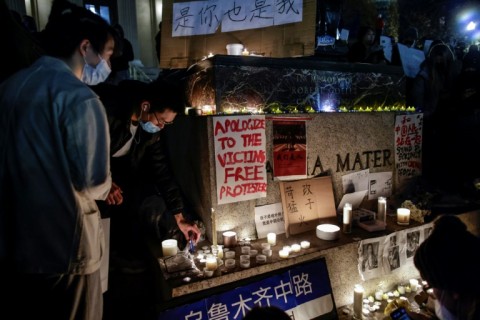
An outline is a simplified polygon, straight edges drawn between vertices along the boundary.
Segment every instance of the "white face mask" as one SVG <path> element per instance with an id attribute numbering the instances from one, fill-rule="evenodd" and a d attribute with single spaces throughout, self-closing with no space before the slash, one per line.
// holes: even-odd
<path id="1" fill-rule="evenodd" d="M 100 62 L 95 66 L 97 67 L 93 67 L 86 62 L 84 66 L 82 77 L 82 81 L 88 85 L 95 85 L 106 80 L 111 72 L 111 69 L 105 59 L 101 58 Z"/>

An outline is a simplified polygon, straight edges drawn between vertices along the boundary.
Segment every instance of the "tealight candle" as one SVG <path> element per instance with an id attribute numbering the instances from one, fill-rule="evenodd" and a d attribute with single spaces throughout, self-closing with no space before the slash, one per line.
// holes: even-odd
<path id="1" fill-rule="evenodd" d="M 263 255 L 260 254 L 256 256 L 256 261 L 259 265 L 260 264 L 266 263 L 267 258 L 265 257 L 267 256 Z"/>
<path id="2" fill-rule="evenodd" d="M 270 249 L 263 249 L 262 252 L 262 254 L 268 257 L 270 257 L 272 254 L 272 250 Z"/>
<path id="3" fill-rule="evenodd" d="M 232 231 L 225 231 L 227 232 L 223 232 L 223 240 L 224 246 L 230 248 L 230 247 L 234 247 L 237 243 L 237 237 L 236 232 Z"/>
<path id="4" fill-rule="evenodd" d="M 228 251 L 226 252 L 225 253 L 225 258 L 228 259 L 234 259 L 235 257 L 235 251 Z"/>
<path id="5" fill-rule="evenodd" d="M 289 254 L 291 251 L 291 247 L 289 246 L 285 246 L 284 245 L 283 250 L 288 252 Z"/>
<path id="6" fill-rule="evenodd" d="M 235 267 L 235 259 L 226 259 L 225 262 L 225 266 L 227 269 L 231 269 Z"/>
<path id="7" fill-rule="evenodd" d="M 168 256 L 172 256 L 177 254 L 177 240 L 173 239 L 168 239 L 163 241 L 162 242 L 162 252 L 164 257 Z"/>
<path id="8" fill-rule="evenodd" d="M 251 256 L 249 257 L 254 257 L 258 254 L 258 250 L 252 249 L 251 248 L 249 255 Z"/>
<path id="9" fill-rule="evenodd" d="M 400 284 L 401 285 L 398 285 L 397 289 L 398 291 L 401 295 L 405 294 L 405 286 Z"/>
<path id="10" fill-rule="evenodd" d="M 287 258 L 289 255 L 289 250 L 281 249 L 283 250 L 279 250 L 279 257 L 282 258 Z"/>
<path id="11" fill-rule="evenodd" d="M 241 253 L 244 254 L 249 254 L 251 249 L 249 246 L 243 246 L 241 249 Z"/>
<path id="12" fill-rule="evenodd" d="M 217 258 L 215 256 L 211 255 L 206 258 L 206 269 L 208 270 L 212 270 L 212 271 L 216 270 L 218 266 L 217 262 Z"/>
<path id="13" fill-rule="evenodd" d="M 249 268 L 250 266 L 250 261 L 249 259 L 247 260 L 241 260 L 240 262 L 240 266 L 243 268 Z"/>
<path id="14" fill-rule="evenodd" d="M 291 251 L 297 253 L 301 251 L 301 246 L 298 244 L 292 244 L 291 249 Z"/>
<path id="15" fill-rule="evenodd" d="M 249 262 L 250 258 L 250 255 L 240 255 L 240 261 L 243 261 L 248 260 Z"/>
<path id="16" fill-rule="evenodd" d="M 268 243 L 261 243 L 262 250 L 265 249 L 270 249 L 271 247 L 272 246 Z"/>
<path id="17" fill-rule="evenodd" d="M 301 241 L 301 243 L 300 244 L 302 249 L 308 249 L 310 246 L 310 242 L 308 241 Z"/>
<path id="18" fill-rule="evenodd" d="M 214 272 L 214 270 L 209 270 L 208 268 L 204 268 L 203 271 L 205 277 L 212 277 Z"/>
<path id="19" fill-rule="evenodd" d="M 410 217 L 410 210 L 406 208 L 398 208 L 397 211 L 397 224 L 402 225 L 409 225 Z"/>
<path id="20" fill-rule="evenodd" d="M 353 317 L 356 319 L 361 319 L 362 317 L 362 304 L 364 292 L 364 289 L 362 285 L 356 284 L 354 288 L 354 294 L 353 313 Z"/>
<path id="21" fill-rule="evenodd" d="M 276 244 L 276 234 L 274 233 L 268 233 L 267 235 L 267 239 L 268 243 L 272 246 L 275 246 Z"/>

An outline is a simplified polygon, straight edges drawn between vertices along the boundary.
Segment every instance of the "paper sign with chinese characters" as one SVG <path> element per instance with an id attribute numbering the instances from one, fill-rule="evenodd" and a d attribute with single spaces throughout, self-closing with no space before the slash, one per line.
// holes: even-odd
<path id="1" fill-rule="evenodd" d="M 280 189 L 284 214 L 286 235 L 302 233 L 310 230 L 314 230 L 322 218 L 335 217 L 336 213 L 331 176 L 322 177 L 302 180 L 284 182 L 280 182 Z"/>
<path id="2" fill-rule="evenodd" d="M 399 182 L 421 175 L 422 171 L 422 144 L 423 118 L 423 114 L 419 113 L 418 114 L 400 115 L 396 116 L 395 123 L 395 159 L 397 178 Z"/>
<path id="3" fill-rule="evenodd" d="M 282 206 L 281 202 L 268 205 L 260 206 L 255 207 L 255 221 L 258 239 L 267 238 L 267 234 L 271 232 L 277 234 L 285 233 L 285 226 Z"/>

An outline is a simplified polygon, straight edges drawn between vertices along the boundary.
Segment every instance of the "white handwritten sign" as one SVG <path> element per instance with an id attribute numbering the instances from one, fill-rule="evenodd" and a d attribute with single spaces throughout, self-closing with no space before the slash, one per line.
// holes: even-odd
<path id="1" fill-rule="evenodd" d="M 172 37 L 187 36 L 216 33 L 215 32 L 221 23 L 222 27 L 222 32 L 229 32 L 250 29 L 261 28 L 290 23 L 301 22 L 303 15 L 303 0 L 221 0 L 209 0 L 207 1 L 197 1 L 174 3 L 173 8 L 173 16 Z"/>
<path id="2" fill-rule="evenodd" d="M 400 182 L 413 177 L 421 175 L 422 161 L 422 140 L 423 116 L 422 112 L 417 114 L 397 115 L 395 121 L 395 160 L 397 176 L 398 181 Z"/>
<path id="3" fill-rule="evenodd" d="M 208 1 L 199 1 L 175 3 L 173 5 L 173 16 L 172 37 L 181 36 L 188 36 L 206 34 L 213 34 L 219 28 L 224 13 L 222 8 L 223 8 L 221 1 L 215 0 Z"/>
<path id="4" fill-rule="evenodd" d="M 215 153 L 217 195 L 218 204 L 223 204 L 266 197 L 266 190 L 267 186 L 265 165 L 266 163 L 265 116 L 257 115 L 259 116 L 242 116 L 214 117 L 213 122 L 213 130 Z"/>

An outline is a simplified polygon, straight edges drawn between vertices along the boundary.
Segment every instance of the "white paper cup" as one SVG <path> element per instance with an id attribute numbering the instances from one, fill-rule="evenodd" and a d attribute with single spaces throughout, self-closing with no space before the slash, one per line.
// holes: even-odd
<path id="1" fill-rule="evenodd" d="M 241 44 L 237 43 L 232 43 L 234 44 L 227 44 L 226 47 L 228 56 L 229 55 L 241 55 L 244 48 L 245 47 Z"/>

